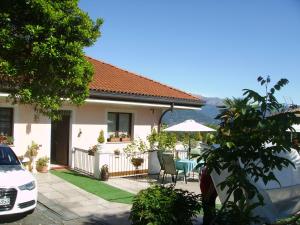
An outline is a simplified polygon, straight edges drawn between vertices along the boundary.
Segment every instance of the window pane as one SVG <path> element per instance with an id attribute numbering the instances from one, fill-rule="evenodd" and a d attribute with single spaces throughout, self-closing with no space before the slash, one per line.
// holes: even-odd
<path id="1" fill-rule="evenodd" d="M 108 134 L 110 137 L 113 133 L 115 136 L 117 129 L 117 114 L 115 113 L 108 113 Z"/>
<path id="2" fill-rule="evenodd" d="M 0 135 L 11 136 L 12 136 L 12 109 L 10 108 L 0 108 Z"/>
<path id="3" fill-rule="evenodd" d="M 131 114 L 125 113 L 120 113 L 119 116 L 119 134 L 121 135 L 125 135 L 130 136 L 131 121 L 130 123 Z"/>

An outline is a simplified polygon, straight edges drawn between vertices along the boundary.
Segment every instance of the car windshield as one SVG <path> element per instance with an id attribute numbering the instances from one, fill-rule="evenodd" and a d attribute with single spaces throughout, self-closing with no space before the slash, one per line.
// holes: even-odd
<path id="1" fill-rule="evenodd" d="M 20 163 L 13 151 L 8 147 L 6 147 L 0 146 L 0 166 L 3 165 L 20 165 Z"/>

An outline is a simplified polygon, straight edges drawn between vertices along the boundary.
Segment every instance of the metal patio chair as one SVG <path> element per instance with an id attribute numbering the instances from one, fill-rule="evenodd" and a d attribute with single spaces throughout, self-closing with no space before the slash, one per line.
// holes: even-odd
<path id="1" fill-rule="evenodd" d="M 164 163 L 162 157 L 163 151 L 162 150 L 158 150 L 157 152 L 157 156 L 160 166 L 160 170 L 158 176 L 158 180 L 159 180 L 161 172 L 162 171 L 164 171 Z"/>
<path id="2" fill-rule="evenodd" d="M 164 166 L 164 171 L 163 175 L 162 184 L 164 184 L 165 175 L 170 174 L 172 176 L 172 180 L 175 184 L 176 185 L 178 175 L 180 174 L 184 174 L 185 182 L 187 182 L 186 175 L 183 170 L 178 170 L 176 169 L 176 165 L 173 156 L 173 154 L 162 154 L 162 158 Z"/>

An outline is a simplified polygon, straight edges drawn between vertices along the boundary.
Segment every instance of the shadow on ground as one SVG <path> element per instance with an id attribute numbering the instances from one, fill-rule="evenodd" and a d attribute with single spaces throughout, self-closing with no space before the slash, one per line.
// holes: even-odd
<path id="1" fill-rule="evenodd" d="M 0 216 L 0 224 L 5 223 L 12 223 L 20 220 L 26 217 L 29 214 L 16 214 L 14 215 L 10 215 Z"/>
<path id="2" fill-rule="evenodd" d="M 126 177 L 122 177 L 123 180 L 134 181 L 138 182 L 140 184 L 160 185 L 173 185 L 177 188 L 186 189 L 189 191 L 198 193 L 200 190 L 199 182 L 198 180 L 198 176 L 196 175 L 188 177 L 187 178 L 187 184 L 184 180 L 184 176 L 178 176 L 176 185 L 175 185 L 174 180 L 171 175 L 166 175 L 163 183 L 162 176 L 162 175 L 158 177 L 158 175 L 137 175 L 139 176 Z M 190 185 L 193 185 L 197 187 L 192 189 L 191 189 Z"/>
<path id="3" fill-rule="evenodd" d="M 131 224 L 128 218 L 129 216 L 129 214 L 119 214 L 117 217 L 115 216 L 94 217 L 87 218 L 84 222 L 80 223 L 82 225 L 129 225 Z M 195 225 L 202 225 L 202 218 L 198 218 L 192 223 Z M 74 225 L 76 224 L 68 223 L 64 223 L 64 225 Z"/>
<path id="4" fill-rule="evenodd" d="M 75 220 L 70 221 L 66 221 L 62 224 L 67 225 L 128 225 L 132 224 L 129 221 L 128 216 L 129 218 L 129 213 L 118 213 L 118 215 L 103 215 L 95 216 L 97 215 L 86 217 L 87 218 L 82 218 Z"/>

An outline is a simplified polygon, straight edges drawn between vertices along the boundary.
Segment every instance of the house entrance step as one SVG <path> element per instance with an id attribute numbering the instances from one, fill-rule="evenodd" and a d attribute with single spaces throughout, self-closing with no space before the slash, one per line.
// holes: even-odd
<path id="1" fill-rule="evenodd" d="M 64 165 L 54 164 L 50 164 L 50 168 L 51 170 L 62 169 L 68 169 L 71 167 Z"/>

